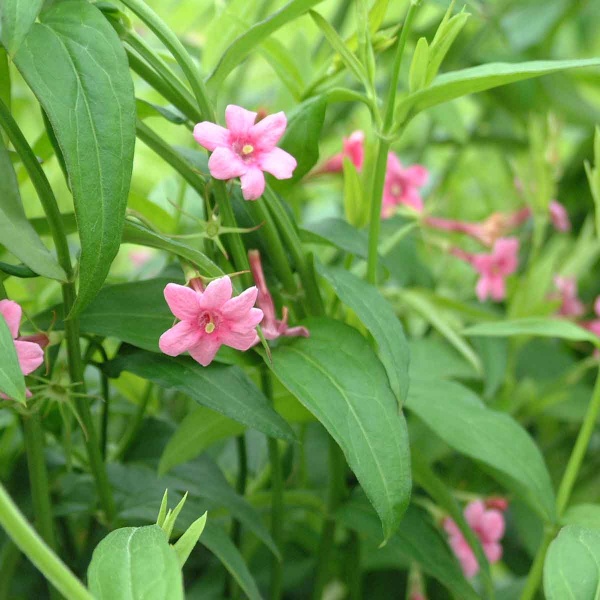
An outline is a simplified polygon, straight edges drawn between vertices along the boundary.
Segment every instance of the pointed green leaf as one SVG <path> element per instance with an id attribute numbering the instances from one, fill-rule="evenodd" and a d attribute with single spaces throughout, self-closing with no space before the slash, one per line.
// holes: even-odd
<path id="1" fill-rule="evenodd" d="M 79 290 L 73 312 L 78 313 L 92 300 L 101 287 L 120 245 L 132 168 L 135 137 L 135 98 L 126 55 L 117 34 L 99 10 L 84 0 L 66 0 L 55 4 L 40 15 L 40 22 L 34 24 L 15 57 L 15 64 L 37 97 L 48 117 L 63 154 L 73 195 L 82 249 L 79 268 Z"/>
<path id="2" fill-rule="evenodd" d="M 411 489 L 410 462 L 406 424 L 390 386 L 385 369 L 365 339 L 355 329 L 336 321 L 322 318 L 305 321 L 311 336 L 276 348 L 273 352 L 271 368 L 282 384 L 304 404 L 326 428 L 344 452 L 347 460 L 381 519 L 385 538 L 389 538 L 398 527 L 407 505 Z"/>
<path id="3" fill-rule="evenodd" d="M 180 567 L 183 568 L 192 551 L 196 545 L 205 528 L 207 520 L 207 512 L 206 512 L 193 523 L 179 539 L 174 546 L 176 552 L 179 560 Z"/>
<path id="4" fill-rule="evenodd" d="M 359 173 L 355 166 L 348 157 L 344 157 L 343 162 L 343 170 L 344 190 L 343 194 L 344 202 L 344 210 L 346 219 L 350 225 L 359 229 L 365 226 L 368 221 L 368 203 L 365 202 L 363 187 Z"/>
<path id="5" fill-rule="evenodd" d="M 418 41 L 413 56 L 409 73 L 409 92 L 415 92 L 425 86 L 427 74 L 427 69 L 429 61 L 429 48 L 427 40 L 425 37 L 421 37 Z"/>
<path id="6" fill-rule="evenodd" d="M 3 0 L 0 3 L 0 40 L 11 57 L 15 54 L 26 37 L 44 3 L 44 0 Z"/>
<path id="7" fill-rule="evenodd" d="M 27 219 L 21 201 L 15 172 L 8 152 L 0 139 L 0 244 L 36 273 L 49 278 L 65 281 L 66 275 L 55 259 L 46 248 Z"/>
<path id="8" fill-rule="evenodd" d="M 10 331 L 4 317 L 0 314 L 0 391 L 9 397 L 25 405 L 25 383 L 23 374 L 20 368 L 14 342 Z"/>

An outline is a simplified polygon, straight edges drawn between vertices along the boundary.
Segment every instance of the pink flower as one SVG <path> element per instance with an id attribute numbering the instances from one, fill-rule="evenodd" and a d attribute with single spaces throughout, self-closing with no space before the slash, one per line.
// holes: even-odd
<path id="1" fill-rule="evenodd" d="M 505 526 L 503 513 L 496 509 L 486 509 L 484 502 L 479 499 L 468 504 L 464 511 L 465 519 L 480 541 L 484 552 L 491 564 L 500 560 L 502 556 L 502 548 L 499 542 L 504 534 Z M 447 518 L 444 522 L 444 528 L 449 536 L 449 544 L 461 564 L 465 577 L 473 577 L 480 569 L 475 555 L 456 524 L 452 519 Z"/>
<path id="2" fill-rule="evenodd" d="M 480 275 L 476 288 L 476 294 L 481 302 L 490 297 L 496 301 L 501 301 L 506 297 L 505 278 L 515 272 L 518 266 L 518 259 L 519 241 L 515 238 L 502 238 L 496 241 L 490 254 L 477 254 L 470 256 L 470 262 Z"/>
<path id="3" fill-rule="evenodd" d="M 161 351 L 170 356 L 177 356 L 188 351 L 194 360 L 205 366 L 211 363 L 222 344 L 245 352 L 259 340 L 255 330 L 263 317 L 263 311 L 254 307 L 258 292 L 256 287 L 249 288 L 237 297 L 232 298 L 232 285 L 229 277 L 225 276 L 210 282 L 204 291 L 194 289 L 172 283 L 168 284 L 163 292 L 170 309 L 179 322 L 160 337 L 159 344 Z"/>
<path id="4" fill-rule="evenodd" d="M 384 186 L 382 210 L 382 218 L 389 218 L 393 214 L 395 206 L 402 204 L 410 207 L 420 213 L 423 209 L 423 201 L 417 188 L 424 186 L 428 178 L 428 170 L 424 167 L 420 165 L 415 165 L 408 167 L 404 167 L 395 153 L 391 152 L 388 154 L 387 167 Z"/>
<path id="5" fill-rule="evenodd" d="M 564 206 L 556 200 L 551 200 L 549 207 L 550 217 L 554 227 L 557 231 L 566 232 L 570 231 L 571 225 L 568 214 Z"/>
<path id="6" fill-rule="evenodd" d="M 263 194 L 265 186 L 264 170 L 279 179 L 290 179 L 297 164 L 293 156 L 276 146 L 286 129 L 287 121 L 283 112 L 267 116 L 255 124 L 257 114 L 235 105 L 227 105 L 225 113 L 227 129 L 210 122 L 205 121 L 197 124 L 194 129 L 194 136 L 197 142 L 212 152 L 208 164 L 211 175 L 216 179 L 227 180 L 240 176 L 243 197 L 247 200 L 256 200 Z"/>
<path id="7" fill-rule="evenodd" d="M 264 318 L 260 325 L 265 338 L 269 340 L 275 339 L 281 336 L 294 337 L 294 336 L 309 337 L 309 331 L 303 326 L 289 327 L 287 323 L 288 313 L 287 307 L 283 307 L 282 312 L 282 319 L 278 320 L 276 316 L 274 303 L 267 286 L 262 267 L 260 254 L 258 250 L 249 250 L 248 256 L 253 277 L 258 289 L 258 299 L 257 304 L 263 312 Z"/>
<path id="8" fill-rule="evenodd" d="M 567 277 L 555 276 L 554 283 L 559 293 L 550 297 L 553 299 L 558 299 L 562 301 L 557 314 L 566 317 L 579 317 L 585 312 L 584 305 L 578 297 L 577 290 L 577 283 L 575 277 Z"/>
<path id="9" fill-rule="evenodd" d="M 584 321 L 580 323 L 581 326 L 587 329 L 596 335 L 600 337 L 600 296 L 598 296 L 594 303 L 594 312 L 598 318 L 593 320 Z"/>
<path id="10" fill-rule="evenodd" d="M 42 347 L 35 341 L 30 341 L 26 338 L 20 338 L 18 334 L 22 313 L 22 308 L 15 302 L 8 300 L 0 300 L 0 314 L 4 319 L 14 340 L 15 347 L 20 367 L 23 375 L 28 375 L 37 369 L 44 362 L 44 353 Z M 28 336 L 33 340 L 37 339 L 37 336 Z M 8 399 L 4 394 L 0 394 L 3 399 Z M 31 393 L 27 390 L 27 397 L 31 397 Z"/>
<path id="11" fill-rule="evenodd" d="M 334 173 L 343 171 L 343 161 L 347 156 L 359 172 L 362 168 L 364 160 L 364 133 L 359 130 L 354 132 L 347 138 L 343 138 L 343 148 L 342 152 L 335 155 L 328 159 L 322 167 L 317 170 L 318 173 Z"/>

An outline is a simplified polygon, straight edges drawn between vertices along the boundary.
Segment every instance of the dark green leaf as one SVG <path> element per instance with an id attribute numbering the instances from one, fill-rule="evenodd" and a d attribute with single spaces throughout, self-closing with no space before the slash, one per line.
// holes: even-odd
<path id="1" fill-rule="evenodd" d="M 88 583 L 91 592 L 97 600 L 184 600 L 183 581 L 176 552 L 169 544 L 165 534 L 157 524 L 139 528 L 129 527 L 116 530 L 103 539 L 94 551 L 88 571 Z"/>
<path id="2" fill-rule="evenodd" d="M 214 91 L 221 85 L 229 73 L 237 66 L 266 38 L 283 26 L 304 14 L 313 6 L 317 4 L 323 0 L 292 0 L 278 11 L 253 26 L 240 36 L 226 49 L 219 62 L 207 81 L 210 90 Z"/>
<path id="3" fill-rule="evenodd" d="M 0 40 L 11 57 L 15 54 L 26 37 L 44 3 L 44 0 L 3 0 L 0 3 Z"/>
<path id="4" fill-rule="evenodd" d="M 35 272 L 46 277 L 64 281 L 66 276 L 63 270 L 43 244 L 26 217 L 21 201 L 16 176 L 9 155 L 0 138 L 0 244 Z"/>
<path id="5" fill-rule="evenodd" d="M 501 481 L 521 495 L 545 520 L 553 520 L 555 508 L 554 494 L 549 475 L 540 452 L 526 431 L 508 415 L 488 409 L 472 391 L 454 382 L 438 380 L 412 380 L 406 408 L 417 416 L 442 439 L 457 451 L 485 464 L 501 474 Z"/>
<path id="6" fill-rule="evenodd" d="M 544 564 L 544 590 L 547 600 L 594 600 L 600 596 L 600 530 L 571 525 L 563 528 L 550 546 Z"/>
<path id="7" fill-rule="evenodd" d="M 307 242 L 331 244 L 353 255 L 366 259 L 368 254 L 368 238 L 365 232 L 358 230 L 343 220 L 334 217 L 323 219 L 307 224 L 301 232 L 302 241 Z"/>
<path id="8" fill-rule="evenodd" d="M 188 121 L 186 117 L 174 107 L 165 107 L 137 98 L 136 103 L 137 115 L 140 120 L 153 117 L 162 117 L 175 124 L 184 124 Z"/>
<path id="9" fill-rule="evenodd" d="M 25 384 L 24 377 L 20 368 L 14 342 L 10 331 L 4 318 L 0 314 L 0 390 L 10 398 L 25 404 Z"/>
<path id="10" fill-rule="evenodd" d="M 388 381 L 385 369 L 365 339 L 354 329 L 340 322 L 324 319 L 309 319 L 305 324 L 310 332 L 310 338 L 298 339 L 288 345 L 282 345 L 273 351 L 272 369 L 283 385 L 303 403 L 327 429 L 342 449 L 347 460 L 381 519 L 385 538 L 389 538 L 397 528 L 407 505 L 411 489 L 409 452 L 406 425 Z"/>
<path id="11" fill-rule="evenodd" d="M 340 300 L 352 309 L 372 335 L 378 346 L 380 359 L 386 369 L 391 387 L 401 405 L 406 399 L 409 383 L 408 373 L 409 361 L 409 349 L 402 325 L 396 316 L 392 307 L 381 295 L 376 288 L 346 270 L 339 268 L 328 268 L 318 264 L 318 270 L 321 275 L 326 278 L 333 287 Z"/>
<path id="12" fill-rule="evenodd" d="M 111 367 L 118 371 L 126 370 L 166 388 L 175 389 L 186 394 L 200 404 L 270 436 L 293 441 L 296 437 L 288 424 L 273 409 L 265 397 L 241 369 L 236 366 L 225 366 L 214 363 L 207 367 L 203 367 L 190 358 L 184 357 L 174 358 L 163 355 L 139 351 L 121 356 L 111 363 Z"/>
<path id="13" fill-rule="evenodd" d="M 75 204 L 82 249 L 79 268 L 79 291 L 73 312 L 78 313 L 94 298 L 103 283 L 120 244 L 132 168 L 135 137 L 135 99 L 126 56 L 117 34 L 98 9 L 82 0 L 67 0 L 54 5 L 40 16 L 41 22 L 34 24 L 15 57 L 15 63 L 40 102 L 47 115 L 63 153 Z"/>

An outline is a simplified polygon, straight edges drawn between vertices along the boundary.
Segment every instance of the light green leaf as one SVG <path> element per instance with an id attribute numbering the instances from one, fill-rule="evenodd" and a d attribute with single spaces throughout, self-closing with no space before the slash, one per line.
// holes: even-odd
<path id="1" fill-rule="evenodd" d="M 207 517 L 206 511 L 202 516 L 195 521 L 190 526 L 174 545 L 174 548 L 178 557 L 180 566 L 182 569 L 189 556 L 199 540 L 206 525 Z"/>
<path id="2" fill-rule="evenodd" d="M 20 368 L 15 346 L 12 336 L 4 317 L 0 314 L 0 391 L 9 397 L 25 405 L 25 383 L 23 374 Z"/>
<path id="3" fill-rule="evenodd" d="M 561 524 L 566 525 L 576 525 L 594 529 L 600 529 L 600 504 L 577 504 L 567 508 L 561 519 Z"/>
<path id="4" fill-rule="evenodd" d="M 430 48 L 429 57 L 429 63 L 427 69 L 425 84 L 428 86 L 437 74 L 444 58 L 460 32 L 463 28 L 470 15 L 463 12 L 448 19 L 455 2 L 452 2 L 445 17 L 437 31 Z"/>
<path id="5" fill-rule="evenodd" d="M 405 401 L 407 396 L 409 384 L 409 349 L 402 325 L 396 316 L 392 307 L 381 295 L 376 288 L 344 269 L 318 265 L 318 272 L 329 281 L 341 301 L 351 308 L 370 332 L 378 346 L 380 359 L 386 369 L 391 388 L 401 406 Z"/>
<path id="6" fill-rule="evenodd" d="M 94 551 L 88 571 L 88 584 L 91 592 L 97 600 L 184 600 L 183 580 L 176 552 L 168 543 L 165 533 L 156 525 L 136 528 L 132 527 L 122 528 L 114 531 L 101 541 Z"/>
<path id="7" fill-rule="evenodd" d="M 292 52 L 285 47 L 280 41 L 273 37 L 265 39 L 262 44 L 261 53 L 277 75 L 293 96 L 296 101 L 300 102 L 305 84 L 301 73 L 296 64 Z"/>
<path id="8" fill-rule="evenodd" d="M 15 57 L 15 64 L 37 97 L 47 115 L 64 156 L 74 200 L 82 249 L 79 267 L 79 291 L 72 313 L 77 314 L 92 300 L 101 287 L 120 245 L 132 168 L 135 137 L 135 98 L 126 54 L 115 31 L 97 8 L 83 0 L 66 0 L 56 4 L 40 15 L 40 22 L 34 24 Z"/>
<path id="9" fill-rule="evenodd" d="M 26 217 L 21 201 L 16 176 L 9 154 L 0 138 L 0 244 L 36 273 L 49 278 L 66 281 L 66 274 L 43 244 Z"/>
<path id="10" fill-rule="evenodd" d="M 571 525 L 563 528 L 548 549 L 544 565 L 544 590 L 547 600 L 594 600 L 600 597 L 600 530 Z"/>
<path id="11" fill-rule="evenodd" d="M 214 363 L 207 367 L 203 367 L 190 358 L 184 357 L 174 358 L 163 355 L 139 351 L 120 356 L 110 364 L 117 371 L 125 370 L 149 380 L 165 388 L 181 391 L 200 404 L 264 433 L 268 436 L 294 441 L 295 435 L 284 419 L 275 412 L 265 397 L 242 370 L 236 366 L 225 366 Z"/>
<path id="12" fill-rule="evenodd" d="M 414 52 L 409 72 L 409 92 L 415 92 L 425 86 L 427 74 L 427 68 L 429 61 L 429 48 L 427 40 L 425 37 L 421 37 L 418 41 Z"/>
<path id="13" fill-rule="evenodd" d="M 600 239 L 600 127 L 596 125 L 594 137 L 594 167 L 587 160 L 584 164 L 587 177 L 594 202 L 596 232 L 596 236 Z"/>
<path id="14" fill-rule="evenodd" d="M 513 64 L 509 63 L 492 63 L 469 68 L 441 75 L 434 80 L 431 86 L 409 95 L 400 102 L 396 110 L 396 121 L 402 123 L 410 111 L 413 115 L 428 108 L 459 97 L 483 91 L 504 85 L 572 68 L 600 66 L 600 59 L 592 59 L 545 61 L 533 61 Z"/>
<path id="15" fill-rule="evenodd" d="M 231 71 L 237 66 L 260 44 L 269 36 L 283 26 L 304 14 L 313 6 L 317 4 L 323 0 L 292 0 L 278 11 L 251 27 L 234 41 L 225 51 L 216 67 L 207 80 L 208 89 L 213 92 L 217 90 Z"/>
<path id="16" fill-rule="evenodd" d="M 10 56 L 14 56 L 27 35 L 42 7 L 44 0 L 3 0 L 0 3 L 0 40 Z"/>
<path id="17" fill-rule="evenodd" d="M 187 118 L 174 107 L 165 107 L 137 98 L 136 101 L 136 105 L 137 117 L 141 120 L 154 117 L 161 117 L 174 124 L 178 125 L 187 123 Z"/>
<path id="18" fill-rule="evenodd" d="M 344 202 L 344 210 L 347 221 L 352 226 L 361 229 L 368 221 L 368 203 L 365 202 L 363 187 L 360 176 L 355 166 L 348 157 L 343 157 L 343 172 L 344 190 L 343 194 Z"/>
<path id="19" fill-rule="evenodd" d="M 343 450 L 347 460 L 381 519 L 385 538 L 389 538 L 397 528 L 408 503 L 411 489 L 408 439 L 405 421 L 389 384 L 385 370 L 367 342 L 356 330 L 339 322 L 323 318 L 309 320 L 304 323 L 310 331 L 310 337 L 296 340 L 273 350 L 271 368 L 282 384 L 304 404 L 326 428 Z"/>
<path id="20" fill-rule="evenodd" d="M 567 320 L 555 318 L 531 317 L 520 319 L 477 324 L 464 330 L 463 334 L 471 336 L 509 337 L 521 335 L 558 338 L 575 341 L 587 341 L 600 347 L 600 339 L 591 332 Z"/>
<path id="21" fill-rule="evenodd" d="M 555 508 L 554 492 L 542 455 L 526 431 L 508 415 L 488 409 L 472 391 L 454 382 L 428 379 L 411 381 L 406 409 L 413 413 L 450 446 L 459 452 L 490 467 L 500 475 L 500 481 L 521 496 L 547 521 L 553 521 Z"/>

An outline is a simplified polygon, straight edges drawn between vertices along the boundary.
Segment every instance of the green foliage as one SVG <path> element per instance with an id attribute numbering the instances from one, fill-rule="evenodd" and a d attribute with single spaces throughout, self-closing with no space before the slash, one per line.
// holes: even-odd
<path id="1" fill-rule="evenodd" d="M 25 383 L 23 375 L 20 368 L 14 342 L 10 331 L 6 322 L 2 316 L 0 316 L 0 390 L 10 398 L 19 402 L 25 405 Z"/>
<path id="2" fill-rule="evenodd" d="M 30 29 L 34 23 L 44 3 L 43 0 L 33 0 L 26 2 L 22 2 L 19 0 L 4 0 L 0 6 L 0 40 L 8 53 L 13 57 L 27 36 Z"/>

